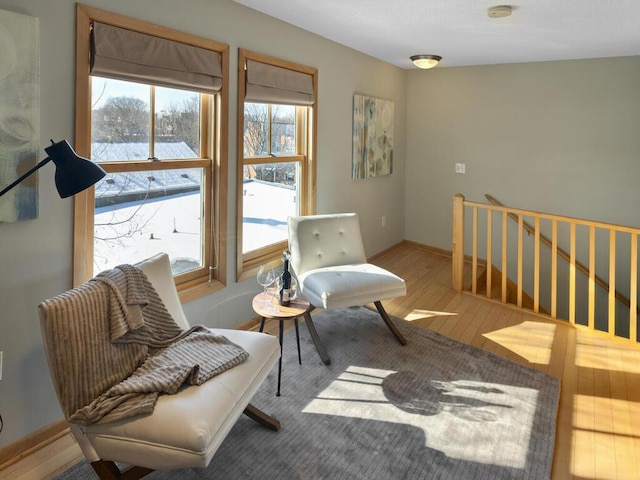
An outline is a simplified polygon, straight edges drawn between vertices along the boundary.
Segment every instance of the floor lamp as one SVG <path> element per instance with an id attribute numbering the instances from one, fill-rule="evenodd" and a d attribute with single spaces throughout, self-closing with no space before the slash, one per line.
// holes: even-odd
<path id="1" fill-rule="evenodd" d="M 61 198 L 65 198 L 76 194 L 93 185 L 106 175 L 106 172 L 98 165 L 90 160 L 79 156 L 72 148 L 66 140 L 54 143 L 51 139 L 52 145 L 44 149 L 48 156 L 43 160 L 0 192 L 0 198 L 10 190 L 47 163 L 52 160 L 56 166 L 55 181 L 56 187 Z"/>

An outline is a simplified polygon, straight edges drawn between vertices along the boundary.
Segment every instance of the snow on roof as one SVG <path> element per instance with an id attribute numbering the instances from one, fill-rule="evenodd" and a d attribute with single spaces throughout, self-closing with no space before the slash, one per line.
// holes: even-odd
<path id="1" fill-rule="evenodd" d="M 110 173 L 96 184 L 96 198 L 114 197 L 119 196 L 124 201 L 130 200 L 132 195 L 141 194 L 150 194 L 161 192 L 168 194 L 200 189 L 201 179 L 201 168 L 196 168 L 183 169 L 161 170 L 118 173 Z M 92 160 L 97 161 L 104 161 L 108 159 L 116 161 L 146 160 L 149 155 L 149 143 L 105 143 L 93 142 L 92 147 Z M 197 154 L 184 142 L 160 142 L 155 144 L 155 154 L 158 159 L 169 158 L 173 159 L 182 158 L 198 158 Z"/>
<path id="2" fill-rule="evenodd" d="M 115 143 L 93 142 L 91 157 L 94 162 L 109 161 L 120 161 L 145 160 L 149 158 L 149 142 L 131 142 Z M 154 148 L 155 158 L 164 159 L 199 158 L 199 155 L 195 152 L 184 142 L 156 142 Z"/>

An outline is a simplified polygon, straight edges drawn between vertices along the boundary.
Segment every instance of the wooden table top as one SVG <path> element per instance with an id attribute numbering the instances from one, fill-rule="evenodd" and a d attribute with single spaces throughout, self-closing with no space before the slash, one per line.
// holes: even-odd
<path id="1" fill-rule="evenodd" d="M 252 309 L 259 315 L 266 318 L 291 319 L 296 318 L 301 316 L 311 308 L 310 304 L 305 298 L 298 296 L 294 299 L 288 307 L 280 305 L 278 300 L 273 290 L 268 290 L 266 295 L 268 296 L 271 301 L 271 305 L 277 307 L 277 311 L 273 312 L 268 310 L 269 305 L 262 304 L 261 302 L 264 297 L 264 293 L 260 293 L 255 296 L 252 301 Z"/>

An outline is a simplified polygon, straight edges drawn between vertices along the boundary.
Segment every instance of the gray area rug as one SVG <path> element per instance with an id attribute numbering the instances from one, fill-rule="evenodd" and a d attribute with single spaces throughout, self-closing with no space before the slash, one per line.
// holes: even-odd
<path id="1" fill-rule="evenodd" d="M 280 432 L 271 432 L 242 415 L 207 468 L 155 472 L 148 476 L 150 480 L 189 479 L 302 479 L 452 479 L 525 479 L 538 480 L 550 478 L 555 438 L 555 426 L 559 393 L 559 381 L 553 377 L 401 320 L 395 320 L 410 344 L 400 346 L 377 314 L 365 308 L 326 311 L 314 315 L 314 322 L 331 358 L 331 365 L 326 366 L 321 362 L 303 322 L 301 328 L 302 365 L 298 364 L 294 328 L 285 333 L 281 396 L 276 398 L 277 364 L 253 400 L 253 404 L 278 418 L 282 425 Z M 91 467 L 84 461 L 56 478 L 62 480 L 95 478 Z"/>

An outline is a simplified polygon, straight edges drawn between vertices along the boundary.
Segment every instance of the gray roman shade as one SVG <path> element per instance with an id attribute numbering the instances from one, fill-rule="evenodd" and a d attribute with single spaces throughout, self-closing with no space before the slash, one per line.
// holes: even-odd
<path id="1" fill-rule="evenodd" d="M 314 105 L 314 88 L 312 75 L 248 59 L 246 63 L 246 83 L 245 102 L 266 103 L 308 106 Z"/>
<path id="2" fill-rule="evenodd" d="M 162 86 L 196 91 L 204 93 L 215 93 L 220 90 L 222 83 L 222 71 L 220 54 L 214 51 L 97 22 L 93 22 L 91 34 L 91 53 L 90 66 L 92 75 Z"/>

